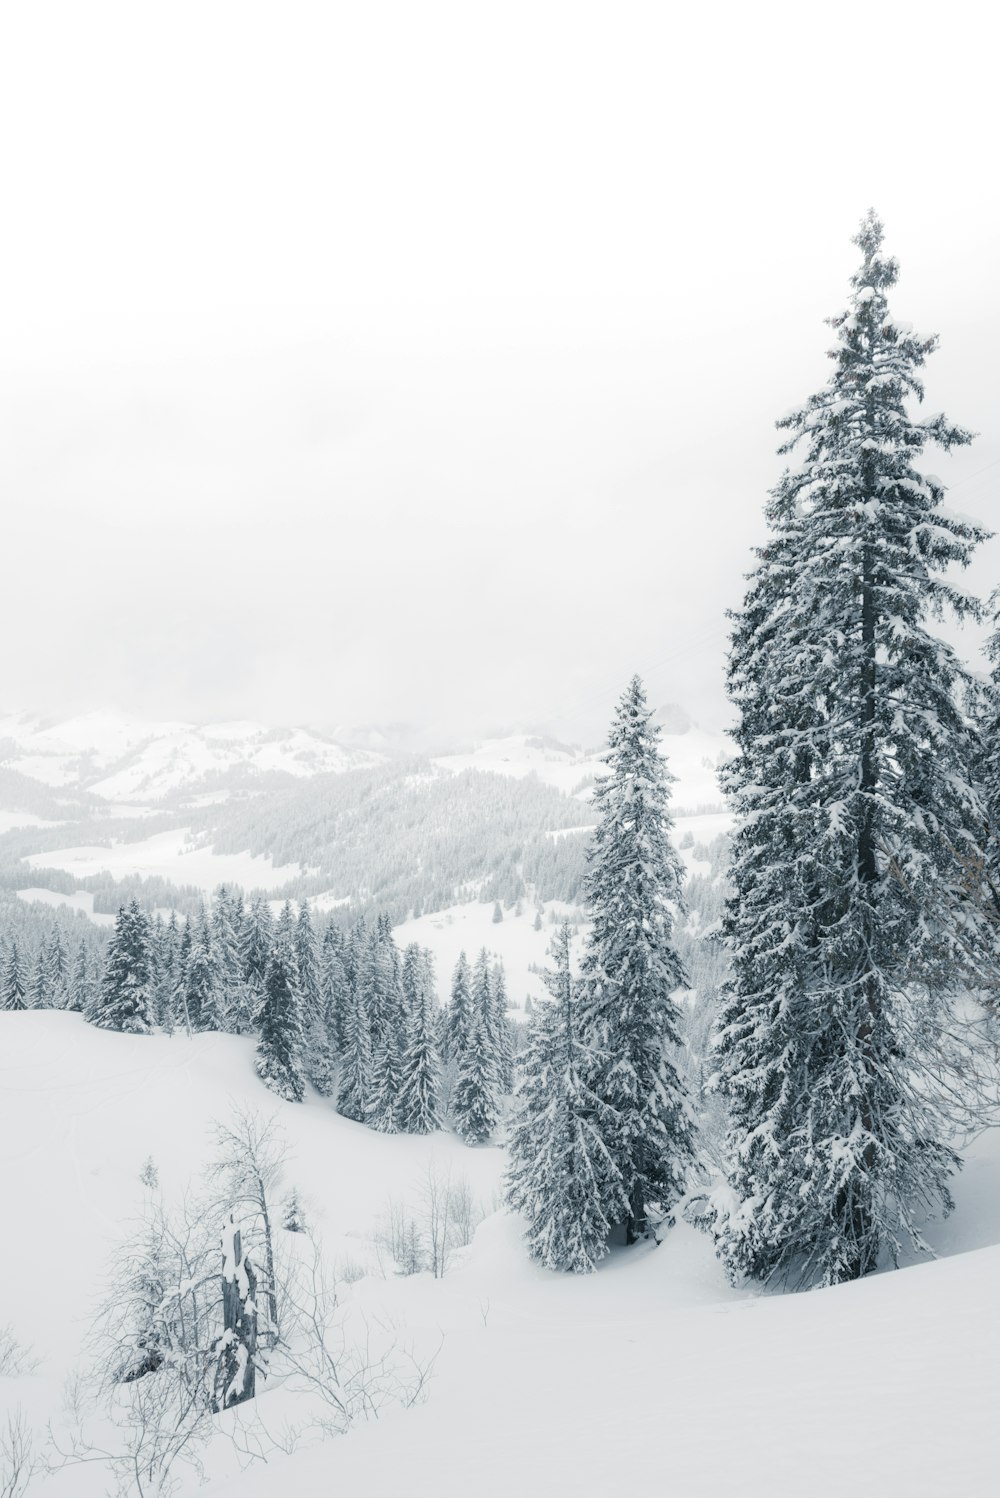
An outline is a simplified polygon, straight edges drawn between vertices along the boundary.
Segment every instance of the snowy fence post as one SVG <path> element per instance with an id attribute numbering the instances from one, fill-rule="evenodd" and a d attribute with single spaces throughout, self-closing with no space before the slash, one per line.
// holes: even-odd
<path id="1" fill-rule="evenodd" d="M 214 1407 L 219 1411 L 243 1402 L 255 1396 L 257 1340 L 256 1276 L 251 1263 L 243 1252 L 241 1234 L 231 1213 L 223 1227 L 221 1245 L 223 1256 L 222 1282 L 224 1330 L 220 1341 Z"/>

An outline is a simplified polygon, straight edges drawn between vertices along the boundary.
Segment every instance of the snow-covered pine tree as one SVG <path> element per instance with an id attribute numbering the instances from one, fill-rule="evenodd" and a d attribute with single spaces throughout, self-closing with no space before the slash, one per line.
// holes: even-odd
<path id="1" fill-rule="evenodd" d="M 303 1038 L 299 994 L 288 942 L 277 941 L 265 972 L 263 1001 L 260 1014 L 256 1066 L 257 1074 L 270 1089 L 285 1100 L 301 1102 L 305 1094 L 302 1060 Z"/>
<path id="2" fill-rule="evenodd" d="M 347 974 L 344 962 L 344 945 L 342 933 L 331 923 L 324 932 L 320 970 L 321 996 L 324 1010 L 328 1042 L 335 1057 L 342 1055 L 345 1043 L 345 1019 L 349 999 Z"/>
<path id="3" fill-rule="evenodd" d="M 16 939 L 12 937 L 5 959 L 2 982 L 2 1007 L 7 1010 L 25 1010 L 28 1006 L 26 997 L 27 987 L 23 973 L 20 954 Z"/>
<path id="4" fill-rule="evenodd" d="M 941 415 L 917 422 L 906 407 L 924 394 L 917 374 L 934 345 L 891 317 L 886 299 L 898 267 L 882 250 L 883 227 L 870 212 L 856 240 L 863 256 L 848 310 L 835 318 L 834 372 L 824 389 L 778 424 L 792 433 L 782 452 L 805 442 L 803 466 L 782 476 L 767 511 L 773 537 L 762 550 L 732 636 L 728 689 L 740 715 L 737 756 L 724 775 L 737 823 L 725 933 L 734 964 L 717 1033 L 718 1085 L 730 1108 L 730 1181 L 712 1203 L 717 1244 L 731 1274 L 832 1283 L 864 1275 L 908 1240 L 920 1245 L 920 1220 L 950 1206 L 948 1179 L 957 1164 L 936 1083 L 947 1070 L 952 993 L 968 984 L 978 942 L 980 914 L 963 896 L 983 818 L 967 774 L 973 747 L 958 701 L 964 674 L 953 652 L 926 629 L 926 620 L 945 611 L 975 615 L 977 606 L 941 575 L 954 563 L 964 565 L 985 533 L 942 509 L 942 484 L 912 466 L 929 440 L 949 448 L 970 438 Z"/>
<path id="5" fill-rule="evenodd" d="M 45 947 L 43 942 L 37 950 L 29 981 L 28 1001 L 31 1008 L 52 1008 L 47 983 L 48 976 Z"/>
<path id="6" fill-rule="evenodd" d="M 188 923 L 190 942 L 184 975 L 186 1014 L 193 1031 L 218 1030 L 221 1026 L 221 1010 L 218 974 L 215 962 L 207 911 L 203 903 L 195 920 Z"/>
<path id="7" fill-rule="evenodd" d="M 270 907 L 263 895 L 257 895 L 252 899 L 244 920 L 240 941 L 244 980 L 250 993 L 248 1004 L 252 1024 L 256 1023 L 257 1010 L 262 1000 L 265 975 L 274 937 L 273 922 Z"/>
<path id="8" fill-rule="evenodd" d="M 464 949 L 459 956 L 453 975 L 450 993 L 450 1001 L 441 1019 L 441 1053 L 444 1059 L 457 1064 L 467 1048 L 473 1010 L 471 987 L 471 977 L 467 958 Z"/>
<path id="9" fill-rule="evenodd" d="M 492 1039 L 497 1059 L 498 1074 L 503 1092 L 510 1094 L 514 1084 L 514 1045 L 508 1013 L 508 1000 L 503 963 L 499 959 L 493 965 L 490 972 L 491 1019 Z"/>
<path id="10" fill-rule="evenodd" d="M 592 923 L 585 950 L 579 1020 L 582 1039 L 597 1058 L 588 1084 L 607 1111 L 597 1122 L 626 1190 L 628 1209 L 616 1219 L 624 1222 L 628 1243 L 645 1233 L 650 1206 L 666 1219 L 685 1186 L 693 1154 L 693 1131 L 687 1096 L 672 1055 L 678 1043 L 678 1009 L 672 994 L 685 984 L 685 973 L 673 943 L 673 909 L 681 905 L 681 865 L 670 841 L 669 788 L 672 780 L 659 750 L 659 731 L 637 675 L 623 694 L 609 734 L 608 773 L 597 780 L 593 798 L 599 817 L 588 856 L 586 896 Z M 608 1200 L 609 1216 L 618 1205 Z"/>
<path id="11" fill-rule="evenodd" d="M 334 1066 L 328 1031 L 326 1010 L 320 980 L 320 969 L 317 956 L 316 943 L 308 901 L 304 899 L 300 905 L 294 938 L 302 1011 L 304 1039 L 304 1065 L 307 1079 L 322 1096 L 329 1097 L 334 1089 Z"/>
<path id="12" fill-rule="evenodd" d="M 473 1145 L 485 1142 L 497 1127 L 501 1112 L 501 1085 L 486 1018 L 474 1004 L 465 1045 L 457 1059 L 455 1080 L 451 1096 L 452 1121 L 456 1131 L 467 1144 Z"/>
<path id="13" fill-rule="evenodd" d="M 337 1110 L 344 1116 L 359 1122 L 367 1122 L 370 1116 L 372 1093 L 372 1043 L 364 991 L 364 971 L 362 967 L 354 984 L 348 989 L 344 1015 L 344 1045 L 338 1074 L 337 1097 Z"/>
<path id="14" fill-rule="evenodd" d="M 402 1062 L 405 1043 L 402 984 L 399 958 L 388 919 L 380 916 L 372 940 L 371 958 L 366 970 L 363 998 L 370 1029 L 372 1053 L 371 1087 L 368 1120 L 379 1131 L 388 1133 L 397 1132 L 402 1072 Z"/>
<path id="15" fill-rule="evenodd" d="M 150 1033 L 152 1026 L 151 1004 L 152 1000 L 148 921 L 135 898 L 129 904 L 120 908 L 107 952 L 106 964 L 91 1016 L 92 1022 L 102 1028 L 138 1034 Z"/>
<path id="16" fill-rule="evenodd" d="M 558 929 L 550 948 L 555 967 L 542 975 L 553 1001 L 538 1007 L 531 1024 L 509 1147 L 509 1165 L 504 1184 L 509 1205 L 526 1216 L 528 1253 L 549 1269 L 589 1273 L 607 1252 L 611 1224 L 626 1215 L 629 1204 L 620 1173 L 604 1141 L 617 1133 L 617 1121 L 590 1089 L 586 1079 L 594 1070 L 592 1053 L 581 1044 L 577 1021 L 577 994 L 570 963 L 571 932 L 568 923 Z"/>
<path id="17" fill-rule="evenodd" d="M 47 995 L 48 1007 L 65 1008 L 68 1002 L 69 992 L 69 966 L 65 947 L 60 926 L 55 924 L 45 948 L 44 962 L 45 968 L 44 982 Z"/>
<path id="18" fill-rule="evenodd" d="M 83 1013 L 89 1011 L 93 996 L 93 987 L 91 972 L 90 952 L 86 942 L 81 938 L 73 963 L 67 1004 L 70 1010 Z"/>
<path id="19" fill-rule="evenodd" d="M 976 683 L 972 701 L 972 711 L 977 733 L 977 778 L 984 810 L 983 871 L 982 888 L 977 893 L 984 906 L 987 917 L 994 930 L 993 950 L 995 963 L 1000 963 L 1000 587 L 990 597 L 989 606 L 992 612 L 991 631 L 986 644 L 986 653 L 991 665 L 987 680 Z M 991 986 L 995 995 L 999 985 L 995 973 Z"/>
<path id="20" fill-rule="evenodd" d="M 407 1040 L 402 1062 L 397 1122 L 400 1131 L 417 1134 L 427 1134 L 440 1128 L 439 1098 L 441 1066 L 436 1044 L 437 1023 L 438 1017 L 431 954 L 414 943 L 407 947 L 403 958 L 402 980 L 407 1020 Z"/>
<path id="21" fill-rule="evenodd" d="M 159 926 L 155 963 L 154 992 L 153 1007 L 156 1024 L 167 1034 L 173 1033 L 177 1019 L 176 1001 L 181 981 L 180 935 L 175 911 L 171 911 L 167 924 Z"/>
<path id="22" fill-rule="evenodd" d="M 243 959 L 234 901 L 226 886 L 222 885 L 217 889 L 213 900 L 210 921 L 210 937 L 212 961 L 215 974 L 219 1024 L 223 1030 L 239 1034 L 246 1033 L 252 1028 L 253 1018 L 243 971 Z"/>

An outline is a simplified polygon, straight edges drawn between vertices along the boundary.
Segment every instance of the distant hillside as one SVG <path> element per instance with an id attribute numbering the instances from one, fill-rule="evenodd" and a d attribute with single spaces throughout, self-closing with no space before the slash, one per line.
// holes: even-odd
<path id="1" fill-rule="evenodd" d="M 384 757 L 366 749 L 348 749 L 312 730 L 300 728 L 270 728 L 249 721 L 202 725 L 180 722 L 137 722 L 109 714 L 94 713 L 55 723 L 25 715 L 0 716 L 0 765 L 50 786 L 88 791 L 110 802 L 138 803 L 250 781 L 262 775 L 275 774 L 298 778 L 362 768 L 379 762 Z"/>

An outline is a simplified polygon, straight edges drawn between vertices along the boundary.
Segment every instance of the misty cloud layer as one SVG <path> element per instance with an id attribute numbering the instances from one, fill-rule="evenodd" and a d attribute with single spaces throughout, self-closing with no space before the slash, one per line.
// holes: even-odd
<path id="1" fill-rule="evenodd" d="M 736 604 L 767 489 L 780 472 L 773 419 L 825 379 L 826 317 L 844 303 L 858 216 L 874 201 L 904 270 L 895 310 L 943 340 L 927 371 L 929 405 L 984 433 L 969 451 L 930 463 L 954 489 L 954 506 L 992 523 L 1000 450 L 995 419 L 997 212 L 990 159 L 992 93 L 984 57 L 962 59 L 962 96 L 935 94 L 928 71 L 947 40 L 915 27 L 889 29 L 865 6 L 839 8 L 838 32 L 858 20 L 882 62 L 878 89 L 797 10 L 678 22 L 669 8 L 641 6 L 608 36 L 598 14 L 575 8 L 357 7 L 316 11 L 317 33 L 269 33 L 242 7 L 177 7 L 158 25 L 129 6 L 64 7 L 54 48 L 42 11 L 23 14 L 1 65 L 0 109 L 26 149 L 5 167 L 5 203 L 18 232 L 0 247 L 4 326 L 0 462 L 6 564 L 0 597 L 5 701 L 58 712 L 105 705 L 165 717 L 251 717 L 327 725 L 407 721 L 462 735 L 517 724 L 575 736 L 595 733 L 629 673 L 643 672 L 655 700 L 680 702 L 709 725 L 723 722 L 724 609 Z M 48 47 L 47 94 L 25 87 L 23 60 Z M 986 593 L 1000 574 L 993 542 L 968 583 Z M 861 153 L 844 120 L 881 146 Z M 907 97 L 907 136 L 889 127 Z"/>

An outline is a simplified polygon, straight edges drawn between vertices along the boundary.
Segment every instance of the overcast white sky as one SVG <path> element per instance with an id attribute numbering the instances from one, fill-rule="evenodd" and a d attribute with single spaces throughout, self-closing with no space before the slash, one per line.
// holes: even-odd
<path id="1" fill-rule="evenodd" d="M 903 272 L 895 309 L 943 341 L 927 372 L 928 403 L 983 434 L 965 454 L 929 458 L 961 509 L 1000 524 L 1000 426 L 996 366 L 1000 327 L 995 49 L 982 3 L 789 5 L 426 3 L 189 3 L 9 0 L 0 20 L 0 491 L 3 507 L 0 700 L 59 712 L 104 705 L 161 716 L 247 716 L 324 723 L 403 720 L 464 733 L 520 724 L 573 734 L 602 721 L 631 671 L 711 726 L 723 722 L 724 608 L 738 603 L 766 489 L 779 474 L 773 419 L 826 379 L 827 316 L 842 306 L 857 253 L 849 239 L 870 202 L 881 212 Z M 969 582 L 986 592 L 1000 579 L 1000 541 L 990 543 Z"/>

